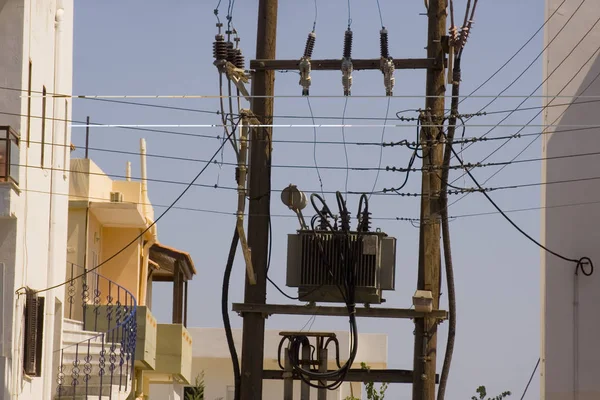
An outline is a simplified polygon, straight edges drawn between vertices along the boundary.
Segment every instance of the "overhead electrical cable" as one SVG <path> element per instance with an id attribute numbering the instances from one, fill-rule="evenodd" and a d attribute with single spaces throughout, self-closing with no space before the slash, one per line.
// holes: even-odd
<path id="1" fill-rule="evenodd" d="M 600 21 L 600 16 L 579 41 L 575 45 L 567 55 L 544 79 L 531 93 L 532 96 L 545 84 L 583 42 L 593 30 Z M 538 56 L 536 60 L 543 54 L 548 47 L 558 36 L 564 29 L 584 3 L 587 0 L 583 0 L 578 7 L 572 14 L 559 31 Z M 504 116 L 501 121 L 481 136 L 485 137 L 497 128 L 506 125 L 502 124 L 515 112 L 511 112 Z M 515 109 L 519 109 L 527 101 L 532 97 L 525 97 Z M 557 99 L 568 85 L 565 85 L 561 91 L 556 96 L 552 96 L 550 103 Z M 517 81 L 523 75 L 520 75 L 509 87 Z M 469 148 L 472 144 L 465 146 L 465 150 Z M 530 123 L 538 116 L 536 116 L 529 121 Z M 543 108 L 538 112 L 540 113 L 546 108 Z M 524 124 L 523 128 L 529 126 Z"/>
<path id="2" fill-rule="evenodd" d="M 575 274 L 581 272 L 586 276 L 591 276 L 594 271 L 594 267 L 593 263 L 589 257 L 582 257 L 578 259 L 567 257 L 546 247 L 528 234 L 513 221 L 497 204 L 482 187 L 474 176 L 469 170 L 465 168 L 465 171 L 486 198 L 494 207 L 515 229 L 532 242 L 545 251 L 562 260 L 576 264 Z M 462 163 L 462 159 L 459 158 L 459 156 L 453 148 L 452 151 L 457 159 Z M 546 183 L 544 182 L 541 184 L 549 184 L 550 182 Z"/>
<path id="3" fill-rule="evenodd" d="M 507 214 L 533 211 L 537 211 L 545 209 L 555 209 L 572 207 L 593 206 L 600 204 L 600 200 L 590 201 L 560 204 L 549 206 L 540 206 L 503 210 Z M 194 212 L 234 217 L 238 215 L 232 211 L 217 210 L 191 207 L 175 206 L 171 210 L 178 210 L 188 212 Z M 108 201 L 108 199 L 101 197 L 88 197 L 78 196 L 67 193 L 53 191 L 53 192 L 30 189 L 20 188 L 20 191 L 24 192 L 49 195 L 50 194 L 84 200 Z M 495 211 L 489 212 L 482 212 L 452 215 L 447 218 L 450 220 L 455 220 L 469 218 L 497 215 L 501 213 Z M 371 220 L 405 222 L 419 222 L 420 218 L 415 218 L 395 216 L 388 216 L 384 217 L 371 217 Z M 295 219 L 298 217 L 285 213 L 287 214 L 271 214 L 270 217 L 276 218 Z M 163 204 L 141 203 L 132 203 L 130 204 L 147 205 L 156 208 L 168 208 L 170 205 Z M 244 217 L 252 216 L 266 216 L 268 215 L 244 213 Z"/>
<path id="4" fill-rule="evenodd" d="M 561 94 L 581 72 L 585 67 L 595 56 L 600 50 L 600 45 L 583 64 L 579 69 L 563 87 L 560 92 Z M 522 154 L 541 136 L 541 132 L 533 135 L 534 137 L 532 141 L 514 157 L 511 161 L 515 161 Z M 482 162 L 484 162 L 496 153 L 509 142 L 511 138 L 508 139 L 483 159 Z M 555 125 L 569 108 L 568 107 L 562 111 L 552 124 L 548 124 L 545 126 L 561 126 L 561 124 Z M 585 93 L 600 76 L 599 72 L 594 78 L 583 90 L 581 94 Z M 484 184 L 486 183 L 503 170 L 507 166 L 503 166 L 485 181 Z M 542 113 L 544 109 L 542 109 L 528 122 L 531 122 Z M 518 135 L 525 128 L 522 128 L 515 134 Z M 462 199 L 461 197 L 450 205 L 454 204 Z M 566 59 L 565 57 L 559 66 L 559 68 Z M 600 21 L 599 17 L 594 26 Z M 574 96 L 574 98 L 579 98 L 579 96 Z M 460 177 L 452 181 L 454 182 Z M 549 102 L 552 103 L 554 99 Z M 463 173 L 461 177 L 466 174 Z M 580 43 L 584 39 L 581 39 Z M 572 51 L 568 54 L 572 54 Z M 551 134 L 553 132 L 547 132 Z"/>
<path id="5" fill-rule="evenodd" d="M 216 158 L 220 151 L 221 147 L 225 145 L 224 141 L 213 154 L 209 162 L 205 164 L 203 168 L 198 172 L 192 181 L 190 181 L 186 187 L 166 209 L 147 227 L 138 235 L 125 246 L 96 266 L 87 270 L 83 273 L 69 279 L 63 282 L 44 289 L 37 290 L 36 293 L 39 293 L 54 289 L 70 283 L 96 270 L 112 260 L 132 245 L 136 243 L 160 220 L 168 213 L 189 190 L 203 173 L 207 170 L 210 165 L 210 162 Z M 21 290 L 20 288 L 17 293 Z"/>

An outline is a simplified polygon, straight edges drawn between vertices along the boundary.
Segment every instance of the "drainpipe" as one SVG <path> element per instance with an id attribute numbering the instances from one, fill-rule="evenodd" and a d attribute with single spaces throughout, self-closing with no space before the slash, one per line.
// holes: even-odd
<path id="1" fill-rule="evenodd" d="M 142 262 L 138 290 L 138 306 L 146 306 L 147 284 L 147 279 L 149 268 L 149 262 L 150 248 L 158 241 L 157 236 L 157 226 L 153 224 L 149 231 L 150 236 L 142 248 Z M 140 154 L 141 176 L 141 192 L 142 210 L 148 226 L 154 222 L 148 217 L 149 201 L 148 197 L 147 178 L 146 147 L 145 138 L 140 139 Z M 135 373 L 136 385 L 134 386 L 136 399 L 144 399 L 144 384 L 143 375 L 141 370 L 137 370 Z M 130 163 L 128 163 L 128 176 L 130 176 Z"/>
<path id="2" fill-rule="evenodd" d="M 150 237 L 144 246 L 142 251 L 143 257 L 141 268 L 139 287 L 138 305 L 142 306 L 146 305 L 147 283 L 149 256 L 151 246 L 157 242 L 157 232 L 156 225 L 153 225 L 149 232 L 150 233 Z M 142 209 L 148 225 L 152 224 L 153 222 L 148 216 L 149 201 L 148 197 L 147 180 L 146 147 L 145 139 L 141 138 L 140 143 L 141 179 L 141 191 Z"/>
<path id="3" fill-rule="evenodd" d="M 50 178 L 48 244 L 47 269 L 47 287 L 53 286 L 55 282 L 55 274 L 57 270 L 55 244 L 56 246 L 57 223 L 61 217 L 57 214 L 56 193 L 55 182 L 58 183 L 59 174 L 55 171 L 59 170 L 55 164 L 57 149 L 61 146 L 56 146 L 61 123 L 58 111 L 59 105 L 59 97 L 53 97 L 53 117 L 51 162 L 49 174 Z M 43 371 L 53 371 L 53 349 L 55 329 L 54 324 L 55 299 L 56 295 L 55 290 L 51 290 L 46 294 L 44 330 L 44 341 L 45 357 L 43 357 Z M 53 93 L 60 93 L 61 87 L 60 83 L 61 65 L 61 47 L 62 25 L 64 11 L 62 0 L 58 0 L 56 4 L 54 50 L 54 74 Z M 43 382 L 43 389 L 42 398 L 52 398 L 53 375 L 47 375 Z"/>

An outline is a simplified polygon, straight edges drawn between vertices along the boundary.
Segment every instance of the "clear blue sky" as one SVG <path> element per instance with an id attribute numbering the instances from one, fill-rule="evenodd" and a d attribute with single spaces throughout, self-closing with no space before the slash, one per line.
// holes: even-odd
<path id="1" fill-rule="evenodd" d="M 511 389 L 519 397 L 540 354 L 539 250 L 510 227 L 498 214 L 457 219 L 451 223 L 458 304 L 457 340 L 447 399 L 469 399 L 478 385 L 486 385 L 494 393 Z M 77 2 L 75 16 L 74 90 L 75 94 L 218 94 L 218 74 L 212 63 L 212 44 L 216 31 L 213 10 L 217 1 L 108 0 L 101 2 Z M 160 242 L 191 252 L 199 273 L 190 286 L 188 326 L 210 327 L 221 326 L 220 303 L 222 276 L 235 217 L 205 212 L 173 210 L 159 223 Z M 480 1 L 473 31 L 464 56 L 462 93 L 468 94 L 502 65 L 544 22 L 543 1 Z M 91 147 L 136 152 L 140 136 L 146 137 L 149 154 L 208 159 L 219 145 L 218 140 L 114 129 L 92 129 Z M 121 124 L 219 124 L 217 115 L 146 108 L 88 100 L 76 100 L 73 119 L 83 121 L 88 114 L 94 122 Z M 384 22 L 390 33 L 390 53 L 396 57 L 425 57 L 426 20 L 423 2 L 381 0 Z M 418 231 L 409 222 L 381 220 L 374 224 L 398 239 L 397 290 L 387 295 L 388 307 L 409 307 L 416 283 Z M 280 1 L 277 58 L 300 58 L 315 15 L 312 1 Z M 317 41 L 314 58 L 340 58 L 348 16 L 346 0 L 318 0 Z M 359 320 L 359 332 L 386 333 L 389 339 L 389 367 L 412 369 L 413 324 L 408 320 Z M 379 17 L 375 0 L 351 0 L 355 58 L 377 58 L 379 53 Z M 308 192 L 320 188 L 315 168 L 297 169 L 273 168 L 272 213 L 292 216 L 280 202 L 278 191 L 291 182 Z M 178 205 L 200 209 L 234 212 L 237 199 L 234 191 L 210 188 L 193 188 Z M 234 24 L 241 36 L 246 59 L 252 59 L 255 51 L 257 0 L 239 0 L 235 3 Z M 285 286 L 286 236 L 298 227 L 295 218 L 273 217 L 274 240 L 271 279 Z M 495 95 L 507 86 L 542 50 L 541 33 L 506 69 L 476 94 Z M 203 163 L 148 158 L 149 178 L 189 182 Z M 419 199 L 389 195 L 371 197 L 373 217 L 418 217 Z M 273 165 L 314 165 L 312 144 L 274 143 Z M 488 187 L 541 181 L 540 162 L 511 165 L 489 182 Z M 506 210 L 540 206 L 540 187 L 492 192 L 493 198 Z M 91 150 L 91 156 L 107 173 L 124 175 L 126 161 L 133 161 L 135 176 L 139 176 L 139 157 Z M 347 116 L 385 118 L 387 99 L 349 98 Z M 423 72 L 397 71 L 395 95 L 423 95 L 425 78 Z M 384 95 L 381 72 L 355 72 L 353 95 Z M 312 95 L 342 94 L 341 72 L 313 72 Z M 377 167 L 379 159 L 379 148 L 348 145 L 348 156 L 351 167 Z M 450 215 L 495 211 L 482 195 L 473 193 L 450 208 Z M 540 59 L 506 95 L 529 95 L 543 79 Z M 319 166 L 346 166 L 342 145 L 317 145 L 317 158 Z M 168 205 L 184 186 L 150 182 L 150 200 L 156 205 Z M 212 165 L 198 183 L 234 186 L 233 167 Z M 309 115 L 306 99 L 281 98 L 275 103 L 275 115 Z M 341 117 L 344 99 L 312 99 L 315 115 Z M 350 191 L 370 191 L 375 178 L 375 171 L 350 171 Z M 406 166 L 411 153 L 406 148 L 396 147 L 383 150 L 382 166 Z M 515 221 L 535 237 L 539 237 L 539 211 L 511 213 Z M 309 317 L 274 317 L 267 319 L 267 329 L 296 330 L 304 325 Z M 219 107 L 217 99 L 195 100 L 149 101 L 153 103 L 216 111 Z M 530 138 L 513 139 L 488 161 L 509 161 L 530 142 Z M 278 73 L 276 83 L 277 95 L 300 95 L 297 75 Z M 169 320 L 171 307 L 168 289 L 161 287 L 155 292 L 154 311 L 161 321 Z M 346 128 L 346 141 L 380 141 L 381 128 Z M 244 268 L 239 251 L 231 284 L 231 302 L 242 301 Z M 475 145 L 463 153 L 466 162 L 480 161 L 503 142 L 492 141 Z M 345 172 L 320 169 L 325 190 L 344 190 Z M 313 128 L 275 129 L 274 139 L 313 140 Z M 423 98 L 393 98 L 390 105 L 390 118 L 399 110 L 424 107 Z M 347 330 L 347 319 L 320 318 L 312 325 L 315 330 Z M 388 128 L 385 141 L 414 140 L 415 128 Z M 383 171 L 377 183 L 377 190 L 398 185 L 404 175 Z M 463 113 L 479 111 L 490 99 L 472 98 L 460 105 Z M 317 131 L 319 141 L 341 141 L 341 129 L 324 128 Z M 522 99 L 498 99 L 487 111 L 515 108 Z M 410 392 L 410 385 L 393 385 L 387 398 L 405 398 Z M 505 123 L 523 124 L 538 110 L 514 113 Z M 83 157 L 84 130 L 73 130 L 73 141 L 79 148 L 73 155 Z M 505 114 L 474 118 L 471 123 L 483 125 L 497 123 Z M 521 159 L 540 157 L 541 147 L 539 140 L 521 155 Z M 408 193 L 420 191 L 420 177 L 415 173 L 405 189 Z M 275 304 L 288 302 L 269 285 L 268 301 Z M 440 327 L 439 364 L 443 358 L 447 324 Z M 493 137 L 514 133 L 519 128 L 501 127 L 488 134 Z M 474 173 L 484 181 L 496 168 L 478 168 Z M 478 136 L 490 129 L 485 127 L 469 127 L 466 136 Z M 194 129 L 187 132 L 220 136 L 218 129 Z M 539 398 L 537 378 L 528 392 L 528 399 Z M 456 0 L 457 14 L 461 20 L 466 0 Z M 308 120 L 276 119 L 276 123 L 312 123 Z M 241 318 L 231 313 L 233 327 L 241 327 Z M 227 147 L 222 158 L 233 162 L 233 152 Z M 524 106 L 540 106 L 541 98 L 530 99 Z M 474 186 L 467 177 L 456 182 L 460 186 Z M 228 1 L 223 1 L 220 14 L 224 21 Z M 524 129 L 524 133 L 540 131 L 538 126 Z M 350 197 L 350 207 L 354 210 L 357 199 Z M 382 121 L 360 121 L 365 124 L 378 124 Z M 445 288 L 442 307 L 447 307 Z M 323 124 L 340 121 L 320 120 Z"/>

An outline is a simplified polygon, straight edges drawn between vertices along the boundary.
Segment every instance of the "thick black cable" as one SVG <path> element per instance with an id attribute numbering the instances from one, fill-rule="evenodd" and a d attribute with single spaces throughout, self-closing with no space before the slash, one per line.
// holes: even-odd
<path id="1" fill-rule="evenodd" d="M 449 316 L 448 320 L 449 324 L 447 342 L 441 375 L 438 390 L 438 400 L 444 400 L 448 381 L 451 364 L 454 350 L 456 330 L 456 296 L 454 276 L 451 248 L 451 242 L 448 215 L 448 195 L 447 191 L 449 183 L 449 168 L 442 168 L 440 196 L 440 209 L 442 236 L 449 305 Z M 455 57 L 453 75 L 452 90 L 451 113 L 444 151 L 443 166 L 446 167 L 450 165 L 452 154 L 452 149 L 456 128 L 460 92 L 461 72 L 461 57 Z"/>
<path id="2" fill-rule="evenodd" d="M 469 169 L 465 168 L 465 171 L 487 199 L 506 220 L 525 237 L 542 249 L 558 258 L 570 262 L 577 264 L 576 265 L 575 275 L 580 271 L 586 276 L 591 276 L 594 271 L 594 266 L 590 258 L 584 257 L 577 259 L 569 258 L 558 253 L 548 248 L 536 240 L 516 224 L 494 201 L 476 179 L 470 171 Z M 453 148 L 452 151 L 461 164 L 463 163 L 459 156 Z M 587 272 L 584 266 L 589 265 L 589 269 Z"/>
<path id="3" fill-rule="evenodd" d="M 221 310 L 225 333 L 233 367 L 234 379 L 234 400 L 240 400 L 241 392 L 241 371 L 238 358 L 238 354 L 235 346 L 229 315 L 228 304 L 230 279 L 236 252 L 239 240 L 239 233 L 237 227 L 234 227 L 234 231 L 227 261 L 224 273 L 222 289 Z"/>
<path id="4" fill-rule="evenodd" d="M 534 137 L 518 154 L 509 161 L 509 163 L 513 163 L 543 134 L 548 134 L 547 130 L 533 135 Z M 563 87 L 562 92 L 575 78 L 600 49 L 599 46 L 592 55 L 581 67 L 577 72 Z M 581 92 L 579 96 L 574 96 L 577 98 L 585 93 L 600 77 L 600 71 L 586 86 Z M 502 171 L 508 164 L 498 170 L 484 181 L 484 185 Z M 487 160 L 490 157 L 506 144 L 507 144 L 510 139 L 509 139 L 487 156 L 483 161 Z M 566 107 L 555 119 L 552 124 L 556 123 L 567 111 L 571 107 Z M 466 195 L 451 203 L 454 204 L 466 197 Z M 538 116 L 542 111 L 538 112 L 534 118 Z M 557 133 L 561 131 L 549 132 L 552 133 Z M 522 129 L 517 132 L 518 135 Z"/>

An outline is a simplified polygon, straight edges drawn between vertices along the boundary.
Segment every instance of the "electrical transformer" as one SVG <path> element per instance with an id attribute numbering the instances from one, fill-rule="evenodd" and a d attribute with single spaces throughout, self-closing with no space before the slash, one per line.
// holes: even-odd
<path id="1" fill-rule="evenodd" d="M 396 239 L 382 232 L 352 232 L 342 235 L 337 232 L 323 231 L 300 230 L 295 234 L 288 234 L 287 272 L 286 286 L 298 288 L 298 296 L 300 301 L 344 303 L 341 287 L 347 282 L 349 274 L 354 274 L 355 303 L 378 304 L 386 301 L 382 297 L 382 290 L 395 290 Z"/>

